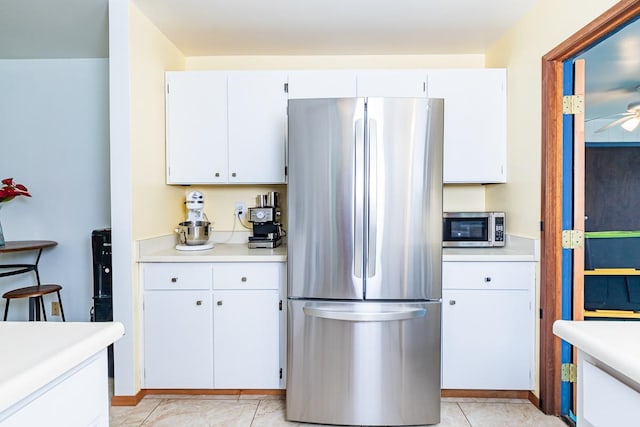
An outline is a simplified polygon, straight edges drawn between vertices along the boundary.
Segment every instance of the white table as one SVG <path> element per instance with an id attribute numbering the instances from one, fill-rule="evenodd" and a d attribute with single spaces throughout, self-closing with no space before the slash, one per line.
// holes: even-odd
<path id="1" fill-rule="evenodd" d="M 2 346 L 0 353 L 0 427 L 34 425 L 59 426 L 84 425 L 108 426 L 108 375 L 106 347 L 124 335 L 124 326 L 117 322 L 90 323 L 54 322 L 0 322 L 0 342 Z"/>

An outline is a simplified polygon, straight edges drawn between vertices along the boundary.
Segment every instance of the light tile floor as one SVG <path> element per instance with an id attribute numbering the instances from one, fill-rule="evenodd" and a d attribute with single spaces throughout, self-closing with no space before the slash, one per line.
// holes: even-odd
<path id="1" fill-rule="evenodd" d="M 212 396 L 208 395 L 194 396 L 148 395 L 136 407 L 110 407 L 110 426 L 127 427 L 139 426 L 174 427 L 178 426 L 205 427 L 219 426 L 224 427 L 250 427 L 319 426 L 318 424 L 304 424 L 285 421 L 285 402 L 281 396 Z M 565 427 L 565 423 L 557 417 L 545 415 L 527 400 L 511 399 L 496 399 L 442 398 L 441 423 L 437 425 L 443 427 Z"/>

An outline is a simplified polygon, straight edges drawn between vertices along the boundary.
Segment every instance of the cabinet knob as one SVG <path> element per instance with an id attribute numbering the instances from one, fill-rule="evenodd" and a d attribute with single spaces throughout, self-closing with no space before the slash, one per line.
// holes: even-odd
<path id="1" fill-rule="evenodd" d="M 484 280 L 487 284 L 488 283 L 492 281 L 492 278 L 488 276 L 484 278 Z"/>
<path id="2" fill-rule="evenodd" d="M 202 304 L 202 300 L 197 300 L 196 303 L 197 306 L 201 306 Z"/>
<path id="3" fill-rule="evenodd" d="M 176 277 L 172 277 L 171 279 L 171 283 L 176 283 L 178 280 L 178 278 Z"/>
<path id="4" fill-rule="evenodd" d="M 218 172 L 216 172 L 215 175 L 215 177 L 220 177 L 220 173 Z"/>
<path id="5" fill-rule="evenodd" d="M 247 277 L 245 276 L 244 275 L 241 279 L 242 282 L 247 282 Z"/>
<path id="6" fill-rule="evenodd" d="M 216 304 L 219 306 L 222 306 L 223 305 L 223 301 L 222 300 L 218 300 Z"/>
<path id="7" fill-rule="evenodd" d="M 234 172 L 230 175 L 232 175 L 232 177 L 236 177 L 236 173 Z"/>
<path id="8" fill-rule="evenodd" d="M 456 300 L 449 300 L 449 305 L 453 306 L 454 305 L 456 304 Z"/>

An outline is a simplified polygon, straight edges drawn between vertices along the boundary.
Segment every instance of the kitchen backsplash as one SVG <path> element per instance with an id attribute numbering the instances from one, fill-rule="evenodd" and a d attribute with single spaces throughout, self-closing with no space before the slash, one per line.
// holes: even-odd
<path id="1" fill-rule="evenodd" d="M 282 214 L 282 224 L 287 224 L 286 203 L 286 185 L 237 185 L 215 186 L 193 186 L 185 187 L 185 196 L 188 192 L 196 190 L 202 192 L 204 196 L 204 211 L 212 225 L 215 231 L 230 231 L 234 229 L 234 224 L 235 216 L 234 211 L 236 202 L 244 202 L 247 208 L 256 206 L 256 196 L 259 194 L 265 194 L 269 192 L 275 191 L 279 193 L 279 203 Z M 244 230 L 241 224 L 235 221 L 235 227 L 236 231 L 240 231 Z M 248 213 L 245 217 L 244 224 L 249 226 Z M 186 218 L 186 209 L 183 214 Z"/>
<path id="2" fill-rule="evenodd" d="M 286 208 L 287 192 L 287 185 L 238 185 L 226 186 L 193 186 L 185 187 L 185 195 L 191 191 L 197 190 L 203 192 L 205 199 L 204 211 L 216 231 L 232 231 L 234 226 L 234 210 L 236 202 L 244 202 L 248 208 L 256 205 L 256 195 L 275 191 L 279 192 L 279 202 L 282 214 L 282 223 L 287 225 L 287 212 Z M 443 192 L 443 211 L 481 211 L 486 210 L 485 199 L 485 186 L 477 185 L 445 185 Z M 242 225 L 236 222 L 235 227 L 238 231 L 242 230 Z M 183 216 L 187 217 L 185 209 Z M 245 224 L 249 225 L 245 218 Z M 177 221 L 183 219 L 178 217 Z"/>

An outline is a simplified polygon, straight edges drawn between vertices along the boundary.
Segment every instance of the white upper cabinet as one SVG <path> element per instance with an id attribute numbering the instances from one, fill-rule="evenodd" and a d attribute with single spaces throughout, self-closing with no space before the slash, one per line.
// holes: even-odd
<path id="1" fill-rule="evenodd" d="M 427 91 L 427 71 L 423 70 L 362 70 L 357 72 L 357 87 L 356 91 L 358 97 L 426 97 Z"/>
<path id="2" fill-rule="evenodd" d="M 430 70 L 428 78 L 428 97 L 433 98 L 445 98 L 444 141 L 444 174 L 443 179 L 445 183 L 506 183 L 507 142 L 506 129 L 506 69 L 456 69 L 454 70 Z"/>
<path id="3" fill-rule="evenodd" d="M 166 72 L 166 128 L 167 184 L 212 183 L 227 183 L 227 74 L 211 72 Z"/>
<path id="4" fill-rule="evenodd" d="M 166 116 L 167 184 L 216 184 L 285 183 L 286 115 L 287 96 L 286 91 L 287 76 L 285 72 L 266 71 L 236 72 L 204 71 L 200 72 L 167 72 Z"/>
<path id="5" fill-rule="evenodd" d="M 243 184 L 248 183 L 285 183 L 286 127 L 287 95 L 285 89 L 287 81 L 287 73 L 279 71 L 239 71 L 228 73 L 229 183 Z"/>
<path id="6" fill-rule="evenodd" d="M 355 71 L 347 70 L 328 70 L 324 71 L 310 70 L 295 70 L 288 73 L 288 95 L 289 99 L 337 98 L 343 98 L 356 97 L 356 75 Z"/>
<path id="7" fill-rule="evenodd" d="M 506 69 L 392 69 L 385 70 L 203 71 L 167 72 L 166 116 L 167 184 L 271 184 L 286 183 L 286 136 L 288 99 L 359 97 L 421 97 L 444 98 L 444 183 L 506 183 L 507 142 L 506 131 Z"/>

